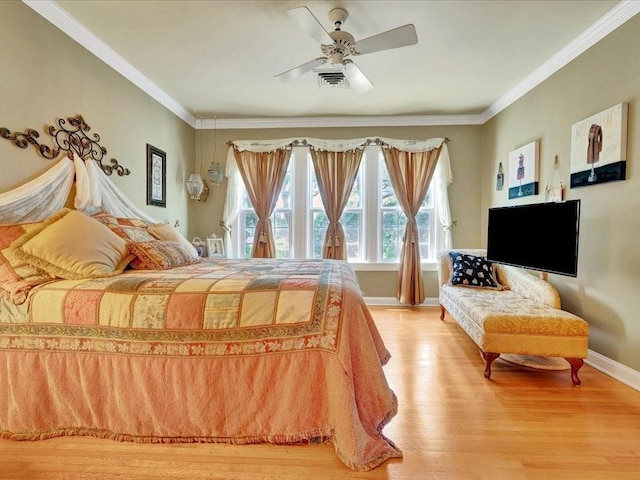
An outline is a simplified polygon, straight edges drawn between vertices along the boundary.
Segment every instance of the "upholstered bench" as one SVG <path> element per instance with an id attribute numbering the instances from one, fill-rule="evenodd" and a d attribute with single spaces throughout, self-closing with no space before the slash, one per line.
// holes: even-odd
<path id="1" fill-rule="evenodd" d="M 557 290 L 548 282 L 519 268 L 497 264 L 492 265 L 496 270 L 487 272 L 495 277 L 487 281 L 487 285 L 472 285 L 476 280 L 471 277 L 462 279 L 463 284 L 453 285 L 451 279 L 454 269 L 454 262 L 449 250 L 438 253 L 441 320 L 447 311 L 479 347 L 485 363 L 484 377 L 491 378 L 491 363 L 503 353 L 553 357 L 564 357 L 570 365 L 573 385 L 581 385 L 578 373 L 588 352 L 589 325 L 580 317 L 560 309 L 560 299 Z M 458 254 L 471 255 L 464 260 L 475 259 L 486 268 L 485 250 L 454 250 Z M 455 266 L 463 272 L 463 276 L 473 270 L 468 264 L 463 269 L 459 263 Z M 481 271 L 479 283 L 484 283 L 487 275 Z"/>

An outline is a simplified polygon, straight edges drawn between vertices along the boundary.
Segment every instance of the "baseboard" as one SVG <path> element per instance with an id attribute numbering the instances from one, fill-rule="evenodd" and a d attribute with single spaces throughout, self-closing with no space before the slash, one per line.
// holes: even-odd
<path id="1" fill-rule="evenodd" d="M 365 303 L 368 306 L 401 306 L 408 307 L 409 305 L 404 304 L 400 302 L 394 297 L 364 297 Z M 439 306 L 438 298 L 434 297 L 432 298 L 426 298 L 424 302 L 420 306 Z"/>
<path id="2" fill-rule="evenodd" d="M 586 364 L 619 381 L 627 385 L 636 390 L 640 391 L 640 372 L 632 369 L 605 356 L 589 349 L 588 356 L 585 360 Z"/>

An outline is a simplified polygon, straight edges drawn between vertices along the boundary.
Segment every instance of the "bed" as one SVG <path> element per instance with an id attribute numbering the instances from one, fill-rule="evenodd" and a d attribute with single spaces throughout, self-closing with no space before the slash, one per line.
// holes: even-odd
<path id="1" fill-rule="evenodd" d="M 83 435 L 135 442 L 204 442 L 293 444 L 331 441 L 340 460 L 352 470 L 367 471 L 402 453 L 381 431 L 397 412 L 397 399 L 386 380 L 382 366 L 391 358 L 359 291 L 356 277 L 349 263 L 331 260 L 286 261 L 275 259 L 236 260 L 220 258 L 196 259 L 181 242 L 164 241 L 153 235 L 144 237 L 159 226 L 145 220 L 121 217 L 102 211 L 93 216 L 74 209 L 63 208 L 43 220 L 0 225 L 0 277 L 12 274 L 15 282 L 3 282 L 0 297 L 0 437 L 15 440 L 40 440 L 63 435 Z M 104 242 L 104 238 L 125 249 L 108 271 L 75 269 L 69 258 Z M 39 243 L 46 246 L 43 263 L 28 260 Z M 64 232 L 76 239 L 82 231 L 83 245 L 69 246 Z M 62 257 L 63 270 L 49 269 Z M 174 248 L 165 256 L 153 249 Z"/>

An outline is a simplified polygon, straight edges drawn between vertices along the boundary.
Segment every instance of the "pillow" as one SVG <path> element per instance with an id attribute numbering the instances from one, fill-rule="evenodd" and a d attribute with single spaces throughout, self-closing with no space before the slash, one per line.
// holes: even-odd
<path id="1" fill-rule="evenodd" d="M 131 268 L 135 269 L 156 270 L 164 270 L 197 263 L 201 260 L 194 258 L 189 251 L 181 243 L 170 241 L 154 240 L 149 242 L 132 242 L 128 244 L 130 252 L 137 257 L 131 264 Z"/>
<path id="2" fill-rule="evenodd" d="M 120 237 L 126 241 L 143 242 L 154 240 L 156 239 L 148 232 L 147 228 L 141 227 L 128 226 L 112 224 L 105 224 L 109 228 Z"/>
<path id="3" fill-rule="evenodd" d="M 25 233 L 38 227 L 41 223 L 28 223 L 26 224 L 8 224 L 0 225 L 0 296 L 6 298 L 12 303 L 19 305 L 24 303 L 30 290 L 35 286 L 53 280 L 51 276 L 45 272 L 17 258 L 13 250 L 10 246 L 12 242 L 24 235 Z"/>
<path id="4" fill-rule="evenodd" d="M 178 231 L 169 225 L 167 224 L 159 224 L 151 226 L 147 229 L 149 233 L 159 240 L 172 241 L 179 243 L 185 247 L 190 252 L 193 257 L 197 258 L 199 257 L 198 252 L 194 246 Z"/>
<path id="5" fill-rule="evenodd" d="M 134 218 L 129 218 L 117 217 L 107 212 L 102 211 L 92 215 L 92 217 L 101 223 L 109 225 L 109 224 L 116 225 L 134 227 L 138 227 L 145 228 L 154 225 L 154 224 L 145 220 Z"/>
<path id="6" fill-rule="evenodd" d="M 147 231 L 147 227 L 151 226 L 152 224 L 144 220 L 131 218 L 126 218 L 116 217 L 108 212 L 101 211 L 91 215 L 93 218 L 109 227 L 111 230 L 126 241 L 140 242 L 154 240 L 155 238 Z"/>
<path id="7" fill-rule="evenodd" d="M 132 258 L 127 248 L 127 243 L 107 227 L 94 219 L 76 210 L 62 209 L 45 221 L 38 227 L 27 233 L 12 243 L 18 258 L 54 276 L 66 279 L 96 278 L 112 276 L 122 272 Z"/>
<path id="8" fill-rule="evenodd" d="M 452 260 L 452 274 L 450 280 L 451 285 L 459 286 L 483 288 L 499 290 L 503 289 L 502 285 L 498 282 L 495 265 L 494 263 L 487 260 L 483 257 L 460 253 L 455 251 L 449 253 Z"/>

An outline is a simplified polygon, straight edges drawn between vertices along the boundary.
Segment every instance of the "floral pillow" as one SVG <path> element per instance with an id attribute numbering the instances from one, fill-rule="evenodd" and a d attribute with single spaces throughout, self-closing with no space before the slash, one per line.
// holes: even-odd
<path id="1" fill-rule="evenodd" d="M 487 260 L 483 257 L 460 253 L 460 252 L 449 252 L 452 262 L 452 273 L 450 281 L 450 285 L 502 290 L 503 286 L 498 282 L 495 264 Z"/>
<path id="2" fill-rule="evenodd" d="M 147 242 L 132 242 L 128 243 L 129 251 L 137 257 L 130 264 L 131 269 L 144 270 L 164 270 L 193 264 L 197 263 L 201 260 L 193 257 L 190 251 L 178 242 L 168 241 L 155 240 Z"/>
<path id="3" fill-rule="evenodd" d="M 147 229 L 152 224 L 144 220 L 131 218 L 122 218 L 113 216 L 112 214 L 101 211 L 92 215 L 92 217 L 108 227 L 120 237 L 126 241 L 141 242 L 151 241 L 155 239 Z"/>

